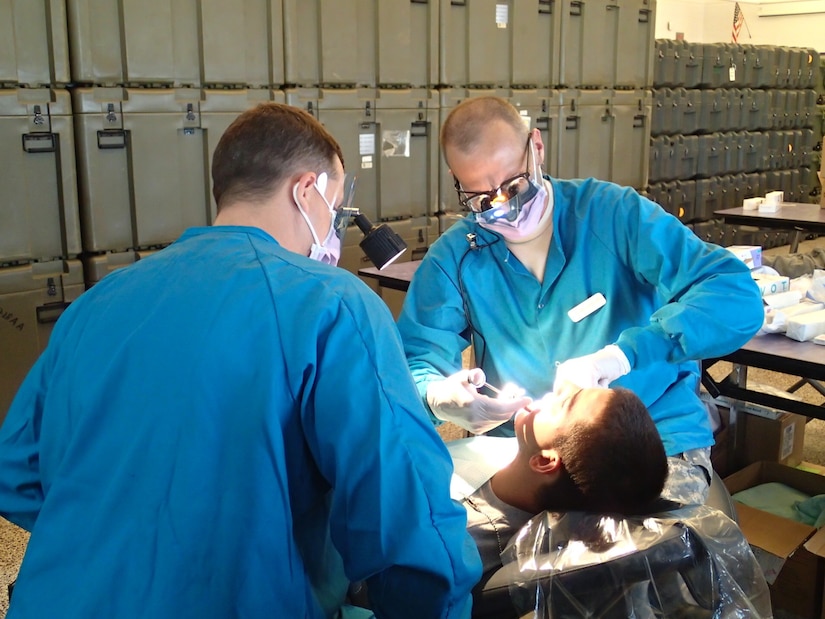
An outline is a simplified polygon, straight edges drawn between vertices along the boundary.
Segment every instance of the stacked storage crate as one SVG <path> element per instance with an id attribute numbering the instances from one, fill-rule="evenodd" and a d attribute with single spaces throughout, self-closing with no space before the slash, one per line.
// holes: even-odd
<path id="1" fill-rule="evenodd" d="M 702 44 L 663 39 L 656 41 L 656 65 L 648 195 L 691 227 L 701 237 L 719 244 L 754 244 L 771 247 L 788 242 L 787 233 L 746 227 L 725 226 L 713 217 L 714 210 L 741 206 L 744 198 L 762 196 L 768 191 L 782 190 L 788 202 L 815 202 L 817 183 L 814 154 L 818 139 L 814 127 L 817 114 L 815 85 L 819 67 L 819 54 L 813 49 L 716 43 Z"/>
<path id="2" fill-rule="evenodd" d="M 504 0 L 445 1 L 441 2 L 440 29 L 439 101 L 441 122 L 465 98 L 490 94 L 506 98 L 519 109 L 528 125 L 541 131 L 546 150 L 545 171 L 552 176 L 575 178 L 592 176 L 642 189 L 647 185 L 647 166 L 651 119 L 655 9 L 655 0 L 594 0 L 586 3 L 579 0 Z M 442 231 L 462 215 L 447 167 L 442 160 L 439 175 L 439 213 Z"/>
<path id="3" fill-rule="evenodd" d="M 818 60 L 819 66 L 819 70 L 815 72 L 815 79 L 814 88 L 817 94 L 817 110 L 813 119 L 814 136 L 816 141 L 812 161 L 812 168 L 819 171 L 818 178 L 818 184 L 812 193 L 812 197 L 825 207 L 825 191 L 822 190 L 825 185 L 825 168 L 822 155 L 823 139 L 825 135 L 825 57 L 821 53 Z"/>
<path id="4" fill-rule="evenodd" d="M 398 260 L 419 259 L 438 235 L 438 221 L 435 216 L 438 182 L 438 99 L 435 91 L 438 63 L 438 2 L 399 0 L 284 0 L 285 94 L 287 103 L 306 109 L 320 120 L 341 144 L 346 172 L 356 174 L 355 206 L 374 223 L 386 223 L 406 241 L 409 249 Z M 358 245 L 364 236 L 352 225 L 345 238 L 339 265 L 353 272 L 370 264 Z M 381 293 L 396 314 L 400 308 L 402 296 L 389 290 Z"/>
<path id="5" fill-rule="evenodd" d="M 553 176 L 596 176 L 641 189 L 647 185 L 654 54 L 654 0 L 248 0 L 122 0 L 116 3 L 99 0 L 0 0 L 0 137 L 4 138 L 4 174 L 0 180 L 0 381 L 0 416 L 4 413 L 17 387 L 46 342 L 52 325 L 67 305 L 108 273 L 168 245 L 188 227 L 211 224 L 216 213 L 210 181 L 211 156 L 224 129 L 240 113 L 262 101 L 283 101 L 307 109 L 329 128 L 342 145 L 347 171 L 357 174 L 356 204 L 374 223 L 387 223 L 405 239 L 410 249 L 401 260 L 418 259 L 451 221 L 462 214 L 437 142 L 441 121 L 461 99 L 491 93 L 506 97 L 521 111 L 527 125 L 541 130 L 546 147 L 545 169 Z M 362 234 L 353 226 L 346 237 L 340 265 L 354 272 L 368 264 L 359 246 Z M 400 294 L 385 300 L 396 313 L 403 299 Z"/>
<path id="6" fill-rule="evenodd" d="M 238 114 L 261 101 L 283 100 L 282 6 L 279 0 L 238 0 L 199 2 L 173 2 L 166 0 L 108 3 L 91 0 L 67 0 L 68 18 L 82 236 L 86 284 L 91 286 L 106 274 L 170 243 L 187 227 L 211 224 L 216 208 L 210 193 L 211 156 L 223 131 Z"/>
<path id="7" fill-rule="evenodd" d="M 71 100 L 66 87 L 70 80 L 65 6 L 62 0 L 0 3 L 0 133 L 2 168 L 0 176 L 0 423 L 17 388 L 28 370 L 45 346 L 54 323 L 68 304 L 84 291 L 82 265 L 78 258 L 81 248 Z"/>

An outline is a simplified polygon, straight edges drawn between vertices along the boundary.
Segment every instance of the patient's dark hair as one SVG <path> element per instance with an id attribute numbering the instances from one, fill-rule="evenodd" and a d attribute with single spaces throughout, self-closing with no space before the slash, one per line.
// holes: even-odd
<path id="1" fill-rule="evenodd" d="M 626 389 L 613 389 L 603 414 L 592 423 L 579 423 L 572 425 L 554 445 L 561 458 L 564 472 L 553 491 L 555 499 L 548 503 L 546 509 L 559 510 L 558 495 L 560 490 L 570 499 L 568 509 L 636 515 L 646 513 L 662 491 L 668 472 L 668 464 L 661 437 L 646 407 L 636 394 Z"/>

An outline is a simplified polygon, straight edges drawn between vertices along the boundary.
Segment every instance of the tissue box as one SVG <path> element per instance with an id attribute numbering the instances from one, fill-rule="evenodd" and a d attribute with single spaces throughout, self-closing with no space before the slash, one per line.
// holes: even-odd
<path id="1" fill-rule="evenodd" d="M 762 246 L 737 245 L 726 247 L 728 251 L 732 252 L 735 256 L 741 260 L 751 269 L 757 268 L 762 266 Z"/>
<path id="2" fill-rule="evenodd" d="M 769 295 L 788 291 L 790 288 L 790 278 L 786 276 L 779 276 L 764 274 L 752 274 L 753 278 L 760 290 L 762 297 Z"/>

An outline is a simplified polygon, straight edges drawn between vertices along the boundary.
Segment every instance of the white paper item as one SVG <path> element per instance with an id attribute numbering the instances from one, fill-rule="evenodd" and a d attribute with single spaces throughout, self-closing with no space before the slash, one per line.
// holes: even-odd
<path id="1" fill-rule="evenodd" d="M 764 303 L 771 309 L 779 309 L 789 307 L 800 303 L 803 295 L 800 291 L 789 290 L 787 291 L 763 296 Z"/>
<path id="2" fill-rule="evenodd" d="M 808 297 L 818 302 L 825 302 L 825 271 L 816 268 L 811 278 L 810 285 L 806 293 Z"/>
<path id="3" fill-rule="evenodd" d="M 766 320 L 763 326 L 763 330 L 770 333 L 785 333 L 788 320 L 796 316 L 825 309 L 825 304 L 805 301 L 800 303 L 783 308 L 769 309 L 766 315 Z"/>
<path id="4" fill-rule="evenodd" d="M 769 213 L 778 212 L 780 204 L 779 202 L 771 203 L 766 202 L 768 201 L 764 201 L 758 205 L 758 212 L 765 213 Z"/>
<path id="5" fill-rule="evenodd" d="M 744 199 L 742 207 L 744 211 L 745 210 L 750 211 L 757 210 L 760 205 L 764 202 L 764 198 L 758 197 Z"/>
<path id="6" fill-rule="evenodd" d="M 790 279 L 786 276 L 774 276 L 762 273 L 757 273 L 754 269 L 751 273 L 754 280 L 759 288 L 760 292 L 763 297 L 769 295 L 776 294 L 788 291 L 790 287 Z"/>
<path id="7" fill-rule="evenodd" d="M 817 336 L 825 333 L 825 310 L 820 310 L 796 316 L 790 318 L 787 323 L 786 334 L 789 338 L 799 341 L 807 341 L 811 340 Z"/>
<path id="8" fill-rule="evenodd" d="M 765 194 L 764 203 L 770 205 L 775 205 L 777 206 L 784 202 L 784 191 L 772 191 Z"/>
<path id="9" fill-rule="evenodd" d="M 762 246 L 746 245 L 732 245 L 725 248 L 746 264 L 751 269 L 762 267 Z"/>

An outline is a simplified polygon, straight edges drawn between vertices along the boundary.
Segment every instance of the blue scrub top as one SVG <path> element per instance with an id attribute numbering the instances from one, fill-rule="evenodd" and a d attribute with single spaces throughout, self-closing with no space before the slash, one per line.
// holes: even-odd
<path id="1" fill-rule="evenodd" d="M 7 618 L 226 618 L 328 617 L 338 613 L 349 581 L 366 580 L 377 617 L 467 617 L 471 606 L 470 590 L 481 574 L 477 549 L 465 529 L 465 510 L 448 497 L 452 463 L 417 394 L 391 314 L 381 300 L 353 275 L 287 251 L 256 227 L 193 228 L 165 250 L 106 277 L 68 308 L 56 325 L 47 348 L 24 381 L 0 431 L 0 515 L 32 532 Z"/>
<path id="2" fill-rule="evenodd" d="M 476 362 L 481 363 L 490 383 L 499 386 L 512 381 L 536 399 L 552 390 L 557 364 L 616 343 L 628 357 L 633 371 L 611 384 L 634 390 L 648 407 L 662 437 L 668 456 L 714 443 L 707 413 L 698 396 L 699 360 L 728 354 L 749 340 L 760 328 L 764 315 L 760 293 L 746 266 L 727 250 L 700 240 L 675 217 L 629 188 L 598 180 L 549 180 L 553 195 L 553 231 L 543 283 L 538 281 L 508 249 L 502 237 L 476 224 L 470 216 L 456 223 L 432 245 L 412 280 L 398 323 L 411 369 L 425 403 L 427 384 L 461 369 L 461 352 L 473 341 Z M 598 292 L 604 295 L 607 305 L 575 323 L 566 312 Z M 513 435 L 511 422 L 491 433 Z M 462 300 L 466 301 L 471 324 L 481 335 L 473 337 Z M 477 248 L 472 250 L 465 235 L 475 233 Z"/>

